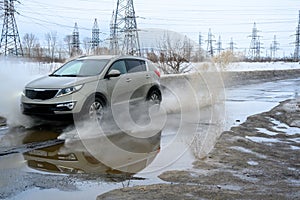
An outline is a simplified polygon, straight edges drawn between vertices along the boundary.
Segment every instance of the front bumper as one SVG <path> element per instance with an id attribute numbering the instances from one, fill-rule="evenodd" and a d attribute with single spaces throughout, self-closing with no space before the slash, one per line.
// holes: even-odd
<path id="1" fill-rule="evenodd" d="M 77 102 L 64 102 L 66 103 L 50 104 L 44 104 L 26 103 L 22 103 L 21 105 L 22 113 L 26 115 L 47 115 L 66 114 L 71 114 L 74 107 L 75 107 L 76 103 Z"/>
<path id="2" fill-rule="evenodd" d="M 21 100 L 21 110 L 23 114 L 28 115 L 48 116 L 51 115 L 69 115 L 73 114 L 80 113 L 84 103 L 86 99 L 85 95 L 81 94 L 80 92 L 76 92 L 76 93 L 57 98 L 53 98 L 48 100 L 44 100 L 30 99 L 24 95 L 22 95 Z"/>

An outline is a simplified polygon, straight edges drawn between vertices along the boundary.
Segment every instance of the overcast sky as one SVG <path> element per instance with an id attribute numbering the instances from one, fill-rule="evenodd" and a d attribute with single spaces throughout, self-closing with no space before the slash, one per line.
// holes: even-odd
<path id="1" fill-rule="evenodd" d="M 288 55 L 294 52 L 294 46 L 296 29 L 299 17 L 300 4 L 300 0 L 231 0 L 227 1 L 221 0 L 209 0 L 205 1 L 201 0 L 134 0 L 134 4 L 138 23 L 138 28 L 142 30 L 149 28 L 156 28 L 167 29 L 181 33 L 198 42 L 198 36 L 200 31 L 203 39 L 203 47 L 205 50 L 207 45 L 205 42 L 210 27 L 217 41 L 221 35 L 222 47 L 225 48 L 229 47 L 230 38 L 233 38 L 235 45 L 241 52 L 250 47 L 250 37 L 254 22 L 256 22 L 263 45 L 263 55 L 265 55 L 269 49 L 275 34 L 280 45 L 278 53 L 281 57 L 283 54 Z M 100 29 L 103 33 L 100 37 L 105 38 L 109 36 L 109 24 L 111 19 L 112 11 L 116 6 L 116 0 L 53 0 L 49 1 L 31 0 L 20 0 L 20 4 L 16 4 L 16 8 L 19 13 L 16 17 L 19 30 L 21 37 L 26 33 L 33 33 L 38 36 L 42 43 L 45 33 L 53 31 L 58 31 L 61 40 L 65 35 L 72 33 L 75 21 L 77 22 L 80 29 L 80 37 L 81 41 L 85 37 L 91 37 L 91 31 L 95 17 L 97 17 Z"/>

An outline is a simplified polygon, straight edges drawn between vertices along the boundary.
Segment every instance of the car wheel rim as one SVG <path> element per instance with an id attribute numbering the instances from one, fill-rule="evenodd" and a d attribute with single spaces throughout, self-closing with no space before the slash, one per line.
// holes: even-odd
<path id="1" fill-rule="evenodd" d="M 89 111 L 89 115 L 91 119 L 100 120 L 102 119 L 103 113 L 103 107 L 101 103 L 99 102 L 95 102 L 90 106 Z"/>
<path id="2" fill-rule="evenodd" d="M 152 93 L 149 99 L 149 101 L 154 103 L 155 104 L 159 104 L 160 102 L 160 98 L 158 94 L 156 93 Z"/>

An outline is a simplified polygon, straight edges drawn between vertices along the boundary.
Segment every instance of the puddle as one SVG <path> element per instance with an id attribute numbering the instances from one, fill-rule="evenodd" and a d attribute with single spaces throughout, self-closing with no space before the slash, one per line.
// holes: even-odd
<path id="1" fill-rule="evenodd" d="M 194 133 L 191 128 L 191 123 L 184 124 L 181 137 L 177 137 L 177 130 L 173 128 L 179 126 L 179 122 L 175 120 L 169 123 L 162 132 L 158 141 L 130 143 L 132 139 L 126 139 L 121 142 L 114 141 L 115 146 L 128 150 L 136 151 L 148 145 L 148 152 L 137 152 L 142 156 L 135 159 L 129 156 L 125 156 L 109 149 L 105 142 L 96 139 L 89 144 L 91 149 L 103 148 L 103 151 L 99 151 L 86 152 L 80 143 L 74 142 L 75 143 L 59 144 L 56 146 L 34 148 L 21 154 L 24 158 L 21 162 L 26 163 L 26 167 L 15 170 L 23 171 L 27 176 L 29 183 L 31 178 L 38 177 L 37 181 L 46 182 L 49 175 L 56 175 L 60 177 L 66 177 L 75 184 L 76 191 L 65 191 L 60 187 L 52 187 L 45 188 L 34 185 L 16 192 L 17 196 L 12 196 L 11 199 L 51 199 L 59 197 L 59 199 L 95 199 L 97 195 L 102 194 L 113 189 L 130 186 L 163 183 L 157 176 L 164 171 L 175 169 L 187 169 L 192 167 L 192 163 L 195 159 L 195 155 L 191 148 L 196 148 L 189 143 L 194 137 Z M 244 122 L 249 115 L 256 114 L 270 109 L 286 98 L 293 97 L 295 85 L 299 85 L 299 80 L 286 80 L 282 90 L 275 90 L 284 82 L 278 81 L 266 84 L 262 83 L 251 85 L 235 87 L 230 88 L 227 92 L 226 109 L 226 116 L 218 116 L 226 121 L 226 129 Z M 213 147 L 216 135 L 222 130 L 214 124 L 223 125 L 213 122 L 218 114 L 218 110 L 209 111 L 203 115 L 204 120 L 197 124 L 197 131 L 201 133 L 205 133 L 204 137 L 198 137 L 205 143 L 210 143 L 207 147 L 202 145 L 201 140 L 198 141 L 201 148 L 197 150 L 207 153 Z M 297 130 L 286 128 L 285 125 L 273 119 L 274 129 L 291 135 L 296 134 Z M 107 176 L 103 178 L 102 173 L 113 172 L 115 176 L 122 174 L 122 170 L 133 173 L 133 175 L 124 180 L 118 182 L 119 179 L 112 176 Z M 244 153 L 252 154 L 263 159 L 267 158 L 265 155 L 257 153 L 249 149 L 242 147 L 235 146 L 231 148 Z M 260 137 L 246 137 L 255 142 L 269 143 L 280 142 L 276 139 Z M 22 144 L 24 136 L 20 137 L 15 133 L 12 138 L 8 138 L 8 141 L 15 141 L 14 145 Z M 276 134 L 263 128 L 257 130 L 268 135 Z M 239 190 L 239 186 L 234 186 L 228 185 L 227 189 L 234 190 Z M 7 128 L 0 129 L 0 135 L 7 135 Z M 89 178 L 85 178 L 79 179 L 82 174 L 94 174 Z M 110 164 L 119 167 L 119 171 L 110 170 Z M 260 164 L 250 159 L 247 163 L 254 166 Z M 295 142 L 300 143 L 300 138 L 290 139 Z M 133 165 L 127 166 L 123 163 L 130 163 Z M 291 148 L 297 149 L 298 147 L 291 145 Z M 189 119 L 185 121 L 194 122 Z M 226 189 L 225 185 L 220 187 Z M 266 97 L 261 97 L 266 93 Z M 180 116 L 176 116 L 181 121 Z M 114 162 L 110 161 L 113 157 Z M 113 141 L 118 139 L 114 137 Z M 240 177 L 245 179 L 248 177 Z M 108 181 L 110 177 L 112 181 Z"/>

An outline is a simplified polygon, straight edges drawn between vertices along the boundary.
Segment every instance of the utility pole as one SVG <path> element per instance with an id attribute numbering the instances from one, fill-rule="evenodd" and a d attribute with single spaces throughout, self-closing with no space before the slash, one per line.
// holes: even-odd
<path id="1" fill-rule="evenodd" d="M 214 36 L 211 32 L 211 29 L 209 29 L 208 35 L 208 39 L 206 40 L 207 44 L 207 51 L 210 56 L 213 57 L 214 51 L 213 45 L 211 44 L 217 40 L 213 40 Z"/>
<path id="2" fill-rule="evenodd" d="M 271 59 L 276 59 L 276 54 L 277 50 L 279 50 L 278 46 L 279 44 L 276 39 L 276 35 L 274 35 L 274 38 L 270 46 L 270 49 Z"/>
<path id="3" fill-rule="evenodd" d="M 100 39 L 100 31 L 96 17 L 94 23 L 92 30 L 92 36 L 91 45 L 93 53 L 96 54 L 99 49 Z"/>
<path id="4" fill-rule="evenodd" d="M 220 35 L 217 43 L 217 49 L 216 49 L 219 55 L 220 55 L 222 50 L 225 50 L 222 48 L 222 44 L 221 37 Z"/>
<path id="5" fill-rule="evenodd" d="M 296 31 L 296 37 L 295 46 L 294 59 L 295 61 L 299 61 L 300 59 L 300 54 L 299 56 L 300 52 L 300 9 L 299 11 L 299 16 L 298 23 Z"/>
<path id="6" fill-rule="evenodd" d="M 18 13 L 17 12 L 14 7 L 14 1 L 17 1 L 15 0 L 4 0 L 3 3 L 4 16 L 2 32 L 1 36 L 0 49 L 0 54 L 6 56 L 11 56 L 9 55 L 18 56 L 23 56 L 23 52 L 21 44 L 17 26 L 16 21 L 14 15 L 14 13 Z"/>
<path id="7" fill-rule="evenodd" d="M 261 45 L 260 38 L 261 36 L 258 35 L 259 30 L 256 28 L 256 24 L 255 21 L 253 27 L 252 31 L 252 35 L 248 36 L 251 37 L 250 49 L 249 50 L 249 55 L 252 59 L 257 60 L 260 58 L 261 49 Z"/>
<path id="8" fill-rule="evenodd" d="M 119 42 L 118 44 L 118 49 L 122 51 L 121 53 L 124 54 L 135 55 L 139 56 L 141 55 L 140 48 L 140 44 L 139 39 L 136 19 L 134 7 L 133 2 L 133 0 L 118 0 L 117 2 L 117 6 L 114 19 L 113 38 L 118 38 L 116 39 L 122 38 L 122 44 L 121 46 Z"/>
<path id="9" fill-rule="evenodd" d="M 80 53 L 80 47 L 79 32 L 77 23 L 75 23 L 74 29 L 72 35 L 72 56 L 79 55 Z"/>

